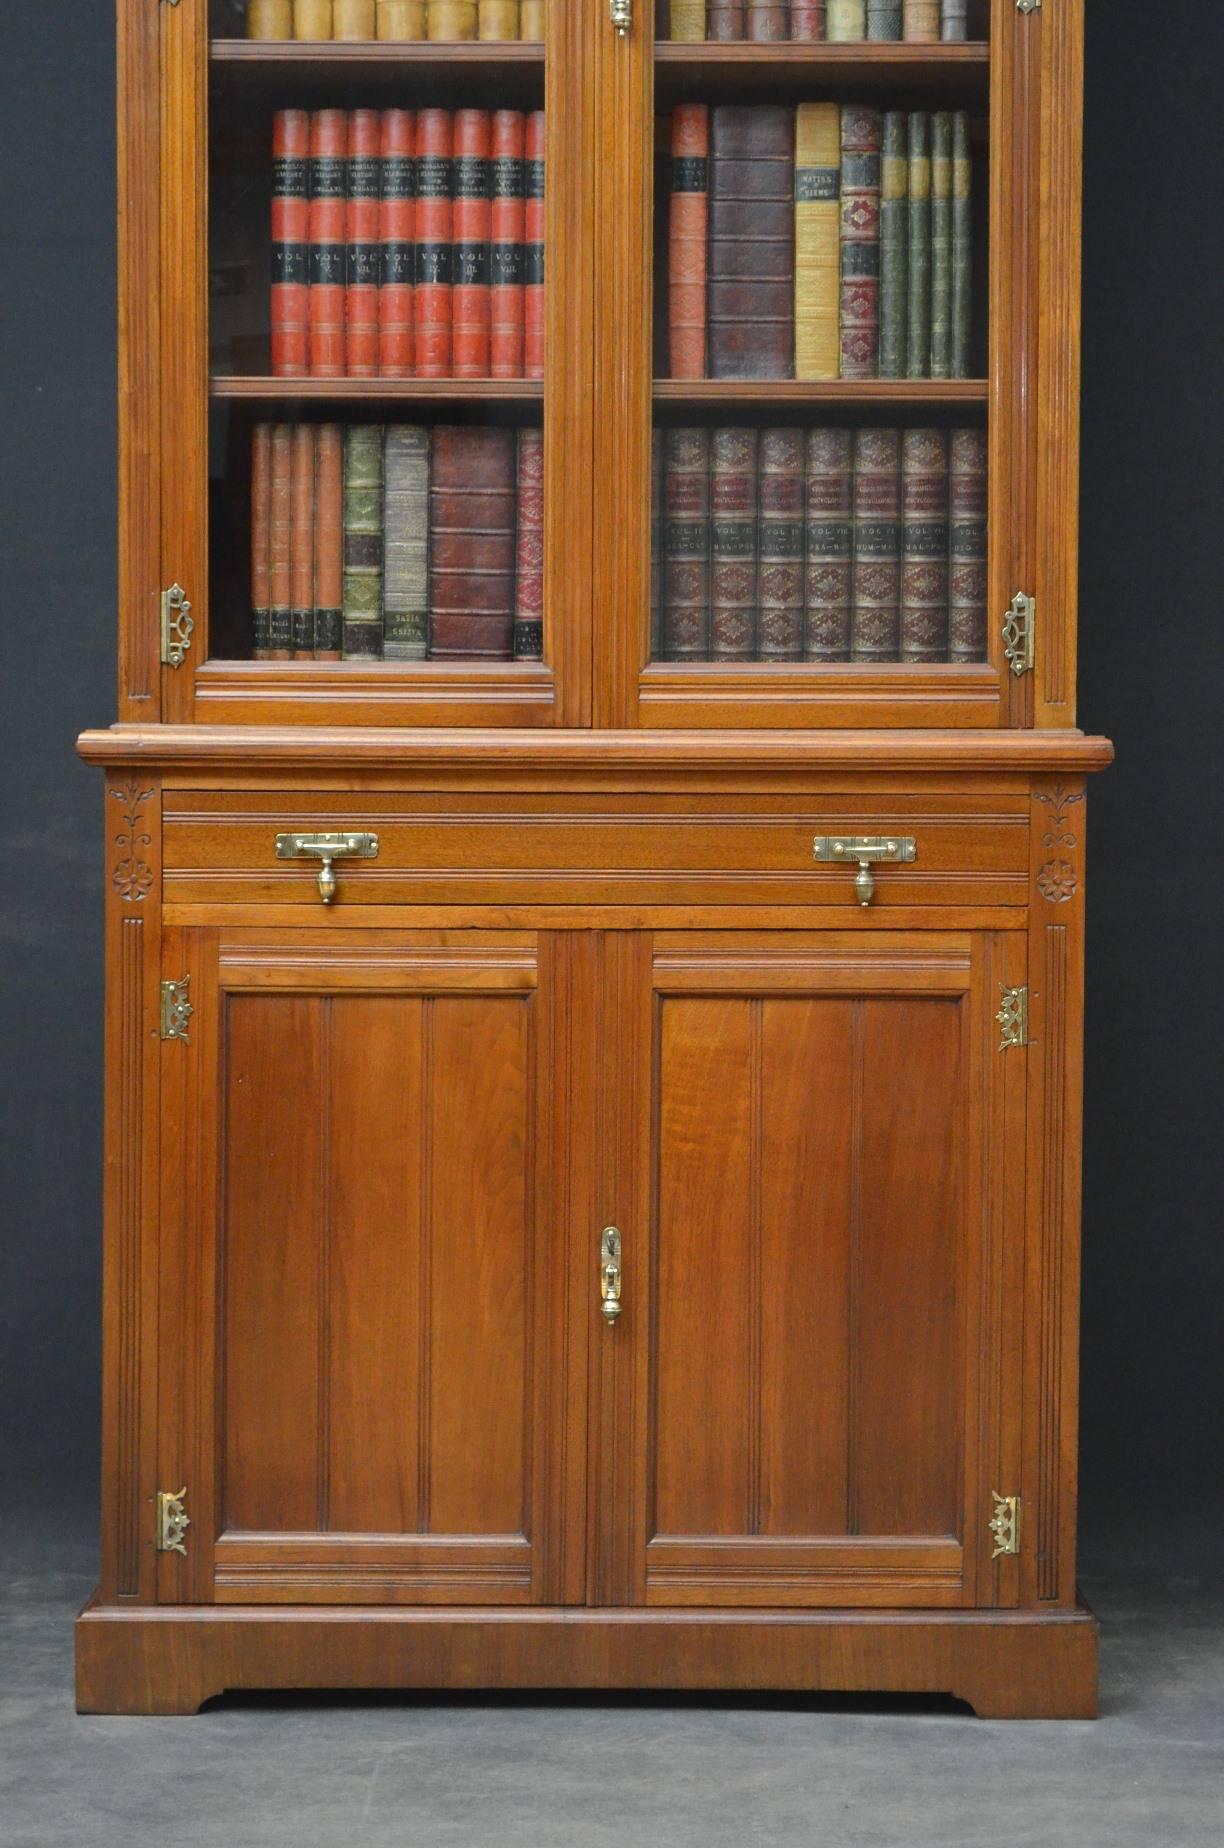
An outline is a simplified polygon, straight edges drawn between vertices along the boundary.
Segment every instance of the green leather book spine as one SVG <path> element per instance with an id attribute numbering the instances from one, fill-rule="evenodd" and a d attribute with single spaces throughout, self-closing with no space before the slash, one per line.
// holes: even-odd
<path id="1" fill-rule="evenodd" d="M 906 371 L 907 323 L 907 277 L 908 149 L 907 118 L 903 112 L 888 111 L 884 116 L 882 150 L 880 344 L 880 377 L 903 378 Z"/>
<path id="2" fill-rule="evenodd" d="M 908 136 L 907 377 L 924 378 L 930 374 L 931 242 L 931 205 L 930 116 L 925 112 L 912 112 L 909 117 Z"/>
<path id="3" fill-rule="evenodd" d="M 376 425 L 352 425 L 346 430 L 344 460 L 343 654 L 345 659 L 381 659 L 383 647 L 383 427 Z"/>
<path id="4" fill-rule="evenodd" d="M 424 660 L 428 652 L 428 579 L 429 431 L 420 426 L 396 425 L 387 429 L 385 451 L 384 545 L 385 549 L 384 658 L 388 660 Z"/>
<path id="5" fill-rule="evenodd" d="M 952 207 L 952 314 L 951 377 L 962 378 L 970 376 L 972 333 L 972 171 L 968 116 L 960 110 L 953 116 Z"/>
<path id="6" fill-rule="evenodd" d="M 952 329 L 952 116 L 945 112 L 935 113 L 932 122 L 931 196 L 931 334 L 930 377 L 945 380 L 951 373 Z"/>

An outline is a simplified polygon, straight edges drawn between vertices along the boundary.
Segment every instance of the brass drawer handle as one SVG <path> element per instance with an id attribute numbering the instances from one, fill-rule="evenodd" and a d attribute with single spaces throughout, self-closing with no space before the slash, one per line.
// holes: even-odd
<path id="1" fill-rule="evenodd" d="M 612 1326 L 622 1313 L 622 1239 L 618 1228 L 609 1226 L 603 1230 L 600 1241 L 599 1260 L 601 1312 L 608 1325 Z"/>
<path id="2" fill-rule="evenodd" d="M 913 863 L 917 857 L 917 844 L 913 837 L 852 837 L 817 837 L 814 843 L 814 856 L 817 861 L 858 861 L 858 872 L 853 885 L 861 907 L 869 906 L 875 894 L 876 884 L 871 868 L 873 863 Z"/>
<path id="3" fill-rule="evenodd" d="M 334 860 L 346 858 L 377 859 L 379 851 L 379 837 L 374 833 L 346 832 L 342 833 L 308 834 L 283 833 L 276 836 L 276 854 L 279 859 L 318 858 L 322 863 L 318 876 L 318 887 L 321 900 L 326 906 L 333 902 L 337 889 Z"/>

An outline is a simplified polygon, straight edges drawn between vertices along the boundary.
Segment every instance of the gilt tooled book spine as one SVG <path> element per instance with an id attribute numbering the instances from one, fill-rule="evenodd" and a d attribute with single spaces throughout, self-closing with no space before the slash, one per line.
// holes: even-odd
<path id="1" fill-rule="evenodd" d="M 448 378 L 452 371 L 453 259 L 453 123 L 449 111 L 432 108 L 420 110 L 417 117 L 415 344 L 417 377 Z"/>
<path id="2" fill-rule="evenodd" d="M 374 0 L 333 0 L 333 37 L 338 41 L 369 41 L 375 38 L 375 9 Z"/>
<path id="3" fill-rule="evenodd" d="M 904 15 L 903 28 L 905 40 L 917 42 L 933 42 L 938 40 L 940 35 L 940 0 L 904 0 Z"/>
<path id="4" fill-rule="evenodd" d="M 428 554 L 430 439 L 428 430 L 420 426 L 396 425 L 387 427 L 384 452 L 384 521 L 383 658 L 389 661 L 425 660 L 428 649 L 428 609 L 429 587 Z"/>
<path id="5" fill-rule="evenodd" d="M 379 307 L 380 374 L 387 377 L 407 377 L 414 372 L 414 305 L 416 192 L 415 119 L 412 111 L 391 108 L 383 113 L 380 128 L 380 160 L 381 172 L 379 216 L 381 252 Z"/>
<path id="6" fill-rule="evenodd" d="M 293 427 L 291 447 L 291 652 L 294 659 L 312 659 L 315 651 L 314 522 L 315 474 L 315 430 L 312 424 L 298 424 Z"/>
<path id="7" fill-rule="evenodd" d="M 950 373 L 953 378 L 964 378 L 970 375 L 972 335 L 972 167 L 968 116 L 964 111 L 957 111 L 953 117 L 952 205 L 952 323 Z"/>
<path id="8" fill-rule="evenodd" d="M 861 429 L 854 434 L 854 552 L 851 657 L 854 662 L 896 662 L 899 652 L 900 556 L 900 431 L 896 429 Z"/>
<path id="9" fill-rule="evenodd" d="M 709 283 L 709 375 L 715 379 L 786 378 L 794 375 L 794 109 L 774 106 L 719 106 L 711 112 Z"/>
<path id="10" fill-rule="evenodd" d="M 907 320 L 907 266 L 908 162 L 907 117 L 903 112 L 889 111 L 884 115 L 880 223 L 881 228 L 880 343 L 880 377 L 895 379 L 904 378 L 906 371 Z"/>
<path id="11" fill-rule="evenodd" d="M 948 436 L 942 429 L 905 429 L 902 440 L 902 560 L 900 634 L 900 657 L 903 662 L 930 663 L 948 660 L 948 565 L 949 543 L 948 506 Z"/>
<path id="12" fill-rule="evenodd" d="M 866 13 L 865 0 L 828 0 L 827 11 L 827 37 L 830 42 L 854 42 L 864 40 L 866 31 Z"/>
<path id="13" fill-rule="evenodd" d="M 425 40 L 427 25 L 427 0 L 377 0 L 376 19 L 377 36 L 380 40 L 400 42 Z"/>
<path id="14" fill-rule="evenodd" d="M 711 659 L 753 660 L 757 643 L 757 606 L 758 438 L 754 428 L 732 427 L 712 430 L 710 442 L 710 489 L 711 561 L 710 567 Z"/>
<path id="15" fill-rule="evenodd" d="M 477 0 L 429 0 L 428 17 L 428 38 L 433 41 L 470 41 L 476 39 L 478 22 Z"/>
<path id="16" fill-rule="evenodd" d="M 840 109 L 836 103 L 801 104 L 796 111 L 794 214 L 795 262 L 795 377 L 801 380 L 837 379 L 840 371 L 840 204 L 841 182 Z"/>
<path id="17" fill-rule="evenodd" d="M 909 115 L 908 136 L 907 361 L 906 370 L 908 378 L 924 378 L 930 375 L 931 255 L 931 209 L 930 116 L 925 112 L 914 112 Z"/>
<path id="18" fill-rule="evenodd" d="M 344 659 L 381 659 L 383 635 L 382 608 L 384 552 L 383 541 L 383 427 L 376 425 L 348 425 L 344 435 L 344 537 L 342 602 Z"/>
<path id="19" fill-rule="evenodd" d="M 987 561 L 988 449 L 985 429 L 954 429 L 950 442 L 949 509 L 949 660 L 953 662 L 981 662 L 987 657 Z"/>
<path id="20" fill-rule="evenodd" d="M 349 117 L 346 220 L 346 366 L 349 377 L 378 377 L 380 354 L 379 295 L 381 266 L 380 219 L 381 166 L 380 155 L 381 123 L 378 110 L 358 108 Z"/>
<path id="21" fill-rule="evenodd" d="M 901 39 L 902 23 L 902 11 L 901 0 L 867 0 L 866 35 L 869 41 L 895 41 Z"/>
<path id="22" fill-rule="evenodd" d="M 251 500 L 251 570 L 252 654 L 255 659 L 267 659 L 270 645 L 270 523 L 272 480 L 272 429 L 264 422 L 254 428 L 252 440 Z"/>
<path id="23" fill-rule="evenodd" d="M 825 0 L 791 0 L 789 33 L 792 40 L 807 42 L 819 41 L 825 39 L 826 21 L 826 11 Z"/>
<path id="24" fill-rule="evenodd" d="M 343 642 L 343 575 L 344 521 L 343 512 L 344 434 L 340 424 L 321 424 L 316 431 L 315 514 L 315 600 L 314 623 L 315 659 L 328 661 L 341 659 Z"/>
<path id="25" fill-rule="evenodd" d="M 513 652 L 515 659 L 542 659 L 543 652 L 544 560 L 544 450 L 543 431 L 537 428 L 524 428 L 518 434 L 516 583 Z"/>
<path id="26" fill-rule="evenodd" d="M 519 0 L 479 0 L 478 11 L 478 39 L 488 41 L 518 41 L 520 29 L 520 13 Z"/>
<path id="27" fill-rule="evenodd" d="M 807 431 L 805 467 L 805 524 L 804 659 L 834 663 L 850 661 L 853 551 L 853 456 L 851 431 L 845 429 L 815 428 Z"/>
<path id="28" fill-rule="evenodd" d="M 439 427 L 434 433 L 430 509 L 430 657 L 512 659 L 515 600 L 515 432 L 503 429 L 472 427 Z"/>
<path id="29" fill-rule="evenodd" d="M 800 660 L 803 653 L 804 602 L 804 552 L 805 444 L 803 430 L 792 428 L 765 429 L 760 434 L 758 600 L 758 658 L 763 661 Z"/>
<path id="30" fill-rule="evenodd" d="M 965 41 L 968 36 L 968 0 L 942 0 L 941 13 L 941 36 L 944 41 Z"/>
<path id="31" fill-rule="evenodd" d="M 701 104 L 679 104 L 672 113 L 671 192 L 669 207 L 669 306 L 670 377 L 677 379 L 704 379 L 707 368 L 707 255 L 709 212 L 709 108 Z"/>
<path id="32" fill-rule="evenodd" d="M 270 301 L 271 364 L 275 376 L 307 375 L 310 362 L 310 230 L 309 178 L 310 118 L 306 111 L 290 109 L 276 112 L 273 128 L 273 170 L 271 220 L 271 278 Z"/>
<path id="33" fill-rule="evenodd" d="M 292 0 L 248 0 L 246 20 L 247 36 L 252 39 L 265 40 L 289 40 L 293 35 L 293 9 Z"/>
<path id="34" fill-rule="evenodd" d="M 706 0 L 671 0 L 669 22 L 669 36 L 672 41 L 693 42 L 705 41 L 706 35 Z"/>
<path id="35" fill-rule="evenodd" d="M 543 378 L 545 362 L 545 311 L 546 119 L 543 110 L 529 114 L 526 124 L 524 266 L 525 331 L 524 336 L 524 376 L 531 378 Z"/>
<path id="36" fill-rule="evenodd" d="M 317 377 L 344 377 L 346 368 L 345 316 L 347 259 L 346 242 L 346 219 L 348 119 L 345 111 L 330 109 L 316 112 L 311 121 L 310 186 L 310 372 Z"/>
<path id="37" fill-rule="evenodd" d="M 492 119 L 490 287 L 490 373 L 496 379 L 517 378 L 523 375 L 524 343 L 524 304 L 523 259 L 525 216 L 525 116 L 519 111 L 497 110 Z"/>
<path id="38" fill-rule="evenodd" d="M 662 430 L 656 425 L 652 431 L 652 507 L 650 660 L 655 661 L 663 658 L 664 488 L 664 442 Z"/>
<path id="39" fill-rule="evenodd" d="M 293 13 L 293 37 L 300 41 L 329 41 L 333 38 L 334 28 L 333 0 L 294 0 Z"/>
<path id="40" fill-rule="evenodd" d="M 879 110 L 855 104 L 843 106 L 841 121 L 842 174 L 841 189 L 841 377 L 863 379 L 879 376 L 880 210 L 882 123 Z"/>
<path id="41" fill-rule="evenodd" d="M 952 236 L 953 204 L 952 116 L 941 111 L 932 117 L 931 202 L 931 318 L 930 377 L 945 380 L 951 374 L 953 265 Z"/>
<path id="42" fill-rule="evenodd" d="M 789 38 L 788 6 L 771 0 L 748 0 L 745 21 L 745 37 L 749 40 L 759 42 L 783 42 Z"/>
<path id="43" fill-rule="evenodd" d="M 664 439 L 664 587 L 663 658 L 674 661 L 710 659 L 710 431 L 702 428 L 667 429 Z"/>
<path id="44" fill-rule="evenodd" d="M 744 39 L 746 32 L 746 0 L 709 0 L 707 11 L 707 35 L 709 40 L 719 42 L 736 42 Z"/>
<path id="45" fill-rule="evenodd" d="M 292 425 L 278 424 L 273 427 L 271 441 L 271 473 L 269 527 L 269 623 L 267 659 L 290 659 L 292 640 L 291 605 L 292 473 Z"/>
<path id="46" fill-rule="evenodd" d="M 485 378 L 490 373 L 490 260 L 492 120 L 485 110 L 459 109 L 454 117 L 454 222 L 453 369 L 455 378 Z"/>

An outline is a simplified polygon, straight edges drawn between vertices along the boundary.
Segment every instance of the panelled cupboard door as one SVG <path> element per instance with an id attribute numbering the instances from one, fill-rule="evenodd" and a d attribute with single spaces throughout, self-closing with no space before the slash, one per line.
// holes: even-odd
<path id="1" fill-rule="evenodd" d="M 583 1353 L 567 1385 L 555 1095 L 568 1096 L 568 1050 L 558 1034 L 556 990 L 567 952 L 560 940 L 523 932 L 171 930 L 163 966 L 190 1000 L 184 1040 L 163 1044 L 162 1481 L 186 1486 L 186 1553 L 161 1556 L 162 1601 L 517 1604 L 561 1602 L 574 1595 L 564 1533 L 581 1443 L 567 1444 L 566 1417 L 582 1428 Z"/>
<path id="2" fill-rule="evenodd" d="M 607 939 L 607 1061 L 617 1074 L 615 1143 L 624 1167 L 603 1203 L 623 1236 L 622 1316 L 599 1333 L 599 1602 L 659 1606 L 962 1606 L 1016 1602 L 1015 1559 L 993 1560 L 992 1500 L 1018 1468 L 1018 1357 L 1012 1342 L 1022 1287 L 1024 1052 L 1000 1049 L 999 986 L 1023 982 L 1024 937 L 1020 933 L 628 934 Z"/>

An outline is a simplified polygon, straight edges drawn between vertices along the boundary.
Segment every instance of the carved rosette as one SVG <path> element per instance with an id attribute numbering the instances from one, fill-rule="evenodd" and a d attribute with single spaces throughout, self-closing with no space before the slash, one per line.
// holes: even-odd
<path id="1" fill-rule="evenodd" d="M 141 789 L 139 781 L 133 777 L 125 783 L 111 788 L 109 794 L 121 804 L 124 828 L 114 837 L 114 844 L 120 856 L 113 869 L 112 886 L 124 903 L 137 903 L 145 899 L 153 886 L 154 876 L 151 865 L 141 856 L 151 845 L 152 837 L 144 827 L 144 806 L 153 796 L 153 788 Z"/>

